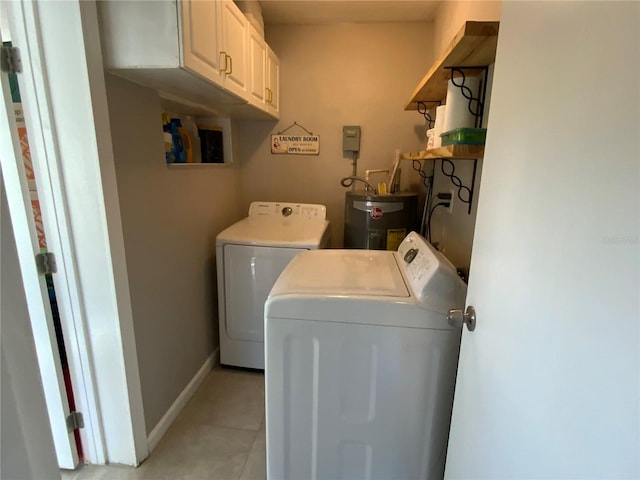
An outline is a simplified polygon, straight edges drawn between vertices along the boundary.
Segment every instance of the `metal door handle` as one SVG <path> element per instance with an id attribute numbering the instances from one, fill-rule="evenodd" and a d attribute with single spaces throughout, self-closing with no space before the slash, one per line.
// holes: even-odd
<path id="1" fill-rule="evenodd" d="M 222 73 L 226 73 L 226 71 L 228 68 L 228 54 L 224 51 L 220 51 L 220 55 L 223 56 L 224 56 L 224 66 L 223 68 L 219 68 Z"/>
<path id="2" fill-rule="evenodd" d="M 227 52 L 220 52 L 220 54 L 221 58 L 224 54 L 224 67 L 221 67 L 220 70 L 223 74 L 227 67 Z M 222 63 L 221 61 L 220 63 Z"/>
<path id="3" fill-rule="evenodd" d="M 226 51 L 222 51 L 221 50 L 220 55 L 224 55 L 225 62 L 224 64 L 224 68 L 220 69 L 222 73 L 228 74 L 232 74 L 233 68 L 232 58 Z"/>
<path id="4" fill-rule="evenodd" d="M 447 316 L 447 320 L 450 325 L 456 327 L 462 327 L 463 324 L 466 325 L 469 331 L 474 331 L 476 324 L 476 314 L 475 310 L 473 306 L 468 306 L 465 312 L 459 309 L 450 309 Z"/>

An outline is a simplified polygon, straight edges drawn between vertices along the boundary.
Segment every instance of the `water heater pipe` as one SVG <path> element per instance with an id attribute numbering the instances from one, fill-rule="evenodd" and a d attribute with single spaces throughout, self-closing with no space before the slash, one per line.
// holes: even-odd
<path id="1" fill-rule="evenodd" d="M 352 172 L 352 177 L 355 178 L 357 177 L 357 151 L 353 151 L 353 156 L 352 167 L 353 165 Z M 355 182 L 352 181 L 351 186 L 352 184 L 352 191 L 356 190 L 355 189 Z"/>
<path id="2" fill-rule="evenodd" d="M 346 177 L 342 178 L 340 183 L 344 187 L 352 187 L 352 190 L 355 190 L 355 181 L 361 182 L 365 184 L 367 188 L 367 192 L 370 188 L 374 195 L 377 194 L 376 188 L 370 183 L 364 179 L 355 176 Z"/>

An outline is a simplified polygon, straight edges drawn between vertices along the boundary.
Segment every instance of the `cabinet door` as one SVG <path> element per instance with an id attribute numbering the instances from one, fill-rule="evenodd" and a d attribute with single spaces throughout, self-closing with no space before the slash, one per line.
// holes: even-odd
<path id="1" fill-rule="evenodd" d="M 279 119 L 279 73 L 280 63 L 279 59 L 271 49 L 271 48 L 267 46 L 267 86 L 268 90 L 267 97 L 267 112 Z"/>
<path id="2" fill-rule="evenodd" d="M 224 67 L 224 60 L 220 53 L 220 2 L 213 1 L 183 0 L 181 4 L 182 12 L 182 28 L 183 60 L 184 68 L 215 83 L 222 84 L 223 78 L 222 68 Z"/>
<path id="3" fill-rule="evenodd" d="M 249 99 L 250 103 L 261 109 L 266 110 L 266 101 L 268 97 L 267 84 L 266 57 L 266 43 L 258 31 L 250 23 L 248 26 L 248 57 L 249 79 Z"/>
<path id="4" fill-rule="evenodd" d="M 226 59 L 225 64 L 221 67 L 227 67 L 224 71 L 224 85 L 226 89 L 244 98 L 247 98 L 247 34 L 246 34 L 248 22 L 244 15 L 232 1 L 224 1 L 222 4 L 222 40 L 221 51 L 226 52 Z"/>

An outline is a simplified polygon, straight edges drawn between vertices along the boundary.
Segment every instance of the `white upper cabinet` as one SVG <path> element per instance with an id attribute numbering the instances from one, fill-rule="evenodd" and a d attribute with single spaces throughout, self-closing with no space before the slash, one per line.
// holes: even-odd
<path id="1" fill-rule="evenodd" d="M 163 98 L 239 118 L 274 118 L 274 112 L 267 109 L 269 79 L 266 52 L 260 53 L 260 48 L 265 50 L 267 46 L 259 35 L 250 35 L 252 27 L 232 0 L 205 1 L 199 0 L 161 1 L 129 0 L 105 0 L 97 2 L 100 25 L 104 66 L 107 71 L 144 86 L 157 90 Z M 264 98 L 262 105 L 253 90 L 259 87 Z"/>
<path id="2" fill-rule="evenodd" d="M 267 80 L 267 96 L 266 100 L 267 112 L 276 118 L 279 118 L 280 107 L 279 106 L 279 89 L 280 67 L 280 63 L 279 59 L 271 49 L 271 48 L 267 46 L 267 72 L 266 76 Z"/>
<path id="3" fill-rule="evenodd" d="M 249 70 L 248 89 L 249 97 L 248 99 L 251 104 L 263 110 L 272 118 L 279 118 L 279 59 L 266 43 L 258 31 L 249 23 L 248 30 L 248 35 L 249 61 L 248 66 Z"/>
<path id="4" fill-rule="evenodd" d="M 225 87 L 229 90 L 244 98 L 247 93 L 247 36 L 248 22 L 245 16 L 235 4 L 230 0 L 221 2 L 222 11 L 221 34 L 222 32 L 221 55 L 224 59 L 223 72 Z"/>
<path id="5" fill-rule="evenodd" d="M 182 40 L 183 64 L 186 69 L 205 78 L 221 84 L 223 79 L 223 66 L 221 58 L 221 36 L 219 32 L 219 27 L 221 14 L 219 2 L 190 0 L 184 0 L 181 5 L 182 12 Z"/>
<path id="6" fill-rule="evenodd" d="M 267 49 L 265 41 L 253 25 L 249 24 L 248 35 L 249 63 L 248 61 L 249 71 L 249 102 L 259 108 L 266 110 L 267 88 Z"/>

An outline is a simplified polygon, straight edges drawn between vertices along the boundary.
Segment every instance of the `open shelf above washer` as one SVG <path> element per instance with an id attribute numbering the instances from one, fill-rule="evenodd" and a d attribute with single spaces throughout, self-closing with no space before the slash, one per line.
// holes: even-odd
<path id="1" fill-rule="evenodd" d="M 448 146 L 442 147 L 425 151 L 413 152 L 405 153 L 400 156 L 404 160 L 418 160 L 443 158 L 450 159 L 475 159 L 483 157 L 484 153 L 484 146 L 480 145 L 450 145 Z"/>
<path id="2" fill-rule="evenodd" d="M 418 110 L 418 102 L 431 103 L 437 103 L 445 99 L 447 91 L 447 84 L 451 77 L 451 71 L 446 67 L 486 67 L 495 62 L 496 50 L 499 26 L 499 21 L 483 22 L 467 21 L 456 35 L 437 61 L 433 65 L 416 88 L 404 107 L 405 110 Z"/>

